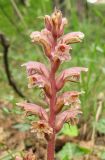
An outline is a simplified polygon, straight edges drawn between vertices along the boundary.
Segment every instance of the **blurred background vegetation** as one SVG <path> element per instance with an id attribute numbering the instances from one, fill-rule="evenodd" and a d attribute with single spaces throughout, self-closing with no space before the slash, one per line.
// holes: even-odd
<path id="1" fill-rule="evenodd" d="M 33 90 L 27 88 L 27 81 L 26 74 L 24 68 L 20 68 L 22 63 L 32 60 L 43 62 L 48 65 L 48 62 L 42 52 L 42 48 L 36 45 L 34 46 L 31 44 L 29 36 L 32 31 L 40 30 L 44 27 L 43 18 L 45 14 L 51 14 L 55 6 L 62 10 L 63 14 L 68 18 L 68 25 L 66 29 L 65 28 L 65 33 L 75 31 L 80 31 L 85 34 L 85 38 L 83 43 L 72 45 L 73 49 L 72 54 L 72 60 L 63 64 L 62 65 L 59 71 L 64 68 L 75 66 L 81 66 L 88 67 L 89 71 L 88 71 L 87 75 L 82 75 L 82 83 L 78 84 L 67 84 L 62 90 L 70 90 L 74 89 L 86 91 L 81 97 L 81 103 L 83 114 L 78 125 L 79 131 L 76 126 L 71 129 L 71 134 L 74 135 L 69 135 L 68 127 L 64 126 L 68 129 L 63 129 L 61 134 L 72 136 L 79 136 L 79 140 L 80 139 L 87 141 L 93 140 L 91 141 L 96 144 L 96 137 L 103 137 L 103 142 L 105 138 L 105 108 L 104 110 L 105 102 L 104 104 L 105 96 L 105 3 L 89 3 L 85 0 L 20 0 L 0 0 L 0 35 L 4 35 L 9 44 L 7 56 L 7 62 L 5 62 L 5 52 L 2 44 L 0 39 L 0 103 L 2 107 L 3 112 L 10 116 L 11 112 L 6 105 L 11 103 L 14 107 L 12 109 L 15 114 L 20 113 L 18 107 L 17 109 L 15 103 L 24 99 L 41 104 L 44 103 L 43 98 L 42 92 L 36 88 Z M 81 153 L 82 154 L 89 152 L 83 148 L 79 148 L 73 144 L 67 143 L 63 150 L 59 155 L 67 155 L 62 158 L 66 160 L 71 159 L 74 153 Z M 13 87 L 9 84 L 7 74 L 5 70 L 6 67 L 9 68 L 10 76 L 9 78 L 13 80 L 15 84 L 18 89 L 26 98 L 23 98 L 17 94 Z M 105 153 L 103 148 L 100 160 L 101 159 L 105 159 Z M 68 152 L 66 150 L 71 150 L 72 147 L 73 153 Z M 19 128 L 19 126 L 16 127 Z"/>

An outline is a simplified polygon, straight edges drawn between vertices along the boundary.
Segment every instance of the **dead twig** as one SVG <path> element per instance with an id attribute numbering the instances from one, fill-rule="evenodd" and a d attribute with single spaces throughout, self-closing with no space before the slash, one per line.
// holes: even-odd
<path id="1" fill-rule="evenodd" d="M 104 97 L 103 93 L 101 93 L 98 98 L 98 107 L 95 118 L 95 123 L 97 123 L 99 119 L 100 115 L 102 111 L 103 103 L 103 97 Z M 96 125 L 94 125 L 93 128 L 91 139 L 91 140 L 93 144 L 93 147 L 95 143 L 96 129 Z"/>
<path id="2" fill-rule="evenodd" d="M 9 42 L 4 35 L 5 34 L 0 33 L 0 42 L 3 48 L 3 56 L 4 66 L 8 81 L 9 84 L 17 94 L 21 97 L 26 99 L 26 98 L 16 85 L 16 84 L 12 77 L 9 69 L 8 54 L 9 49 L 10 45 Z"/>

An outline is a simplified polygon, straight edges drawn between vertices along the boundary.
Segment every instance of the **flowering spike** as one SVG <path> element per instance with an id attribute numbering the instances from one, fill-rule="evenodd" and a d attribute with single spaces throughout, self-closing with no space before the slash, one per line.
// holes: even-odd
<path id="1" fill-rule="evenodd" d="M 38 115 L 40 118 L 41 119 L 48 121 L 48 116 L 46 110 L 45 112 L 45 108 L 44 110 L 41 106 L 35 104 L 24 102 L 20 102 L 22 103 L 17 103 L 17 105 L 21 107 L 27 112 L 32 112 L 34 114 Z"/>
<path id="2" fill-rule="evenodd" d="M 67 69 L 66 69 L 63 71 L 62 72 L 57 78 L 56 81 L 56 85 L 58 90 L 60 90 L 64 85 L 66 81 L 68 81 L 75 82 L 80 80 L 80 73 L 82 72 L 86 72 L 89 70 L 87 68 L 79 67 L 75 67 Z"/>
<path id="3" fill-rule="evenodd" d="M 37 132 L 37 136 L 45 138 L 48 142 L 47 151 L 47 160 L 54 160 L 55 138 L 55 136 L 56 132 L 60 131 L 60 130 L 65 122 L 69 122 L 71 123 L 77 120 L 77 116 L 80 112 L 81 114 L 80 107 L 80 103 L 79 96 L 81 92 L 74 91 L 70 91 L 66 92 L 61 95 L 58 96 L 57 93 L 64 85 L 67 81 L 74 82 L 76 82 L 80 80 L 80 76 L 81 72 L 87 72 L 88 70 L 87 68 L 79 67 L 75 67 L 63 70 L 60 75 L 56 77 L 56 72 L 62 62 L 69 60 L 71 60 L 71 47 L 69 44 L 75 43 L 82 42 L 84 35 L 82 32 L 74 32 L 63 35 L 64 31 L 64 28 L 67 23 L 67 19 L 63 17 L 61 11 L 55 8 L 54 12 L 50 15 L 52 16 L 46 15 L 45 18 L 45 29 L 41 30 L 41 32 L 37 31 L 36 32 L 32 32 L 30 36 L 31 40 L 34 44 L 36 43 L 40 44 L 44 48 L 45 54 L 49 59 L 50 67 L 49 71 L 45 66 L 45 65 L 39 62 L 29 62 L 24 64 L 23 66 L 26 66 L 27 74 L 29 82 L 29 87 L 33 87 L 37 86 L 43 89 L 45 93 L 45 97 L 44 97 L 46 102 L 49 107 L 49 114 L 46 113 L 45 109 L 44 109 L 40 106 L 33 104 L 23 102 L 18 104 L 19 106 L 24 108 L 27 111 L 29 111 L 39 116 L 40 120 L 36 122 L 36 121 L 32 123 L 32 132 Z M 68 105 L 69 109 L 64 111 L 60 113 L 61 110 L 64 105 Z"/>

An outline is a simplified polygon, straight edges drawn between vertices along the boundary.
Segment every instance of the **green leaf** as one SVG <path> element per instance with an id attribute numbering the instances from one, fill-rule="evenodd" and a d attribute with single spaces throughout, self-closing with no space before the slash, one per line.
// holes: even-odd
<path id="1" fill-rule="evenodd" d="M 105 118 L 101 119 L 96 123 L 95 123 L 97 131 L 101 133 L 105 134 L 105 119 L 103 119 Z"/>
<path id="2" fill-rule="evenodd" d="M 66 125 L 65 123 L 60 133 L 61 134 L 62 134 L 73 137 L 78 136 L 78 129 L 76 125 L 70 125 L 66 123 Z"/>
<path id="3" fill-rule="evenodd" d="M 22 124 L 21 122 L 21 124 L 17 124 L 12 127 L 16 129 L 17 129 L 23 132 L 29 130 L 30 126 L 29 124 L 25 123 Z"/>
<path id="4" fill-rule="evenodd" d="M 0 160 L 14 160 L 18 152 L 16 150 L 10 151 L 12 150 L 10 150 L 6 151 L 1 157 L 0 155 Z"/>
<path id="5" fill-rule="evenodd" d="M 9 114 L 10 112 L 8 108 L 7 107 L 3 107 L 2 110 L 4 113 L 5 114 Z"/>
<path id="6" fill-rule="evenodd" d="M 30 115 L 25 118 L 30 121 L 34 121 L 38 119 L 35 115 Z"/>
<path id="7" fill-rule="evenodd" d="M 105 151 L 102 151 L 100 155 L 101 160 L 105 160 Z"/>
<path id="8" fill-rule="evenodd" d="M 19 115 L 23 114 L 24 110 L 23 112 L 22 109 L 17 107 L 17 106 L 13 108 L 11 112 L 16 114 Z"/>
<path id="9" fill-rule="evenodd" d="M 86 154 L 89 154 L 90 152 L 90 150 L 86 148 L 84 148 L 72 143 L 66 143 L 62 149 L 63 150 L 59 151 L 57 155 L 58 157 L 59 158 L 63 160 L 69 160 L 73 158 L 74 157 L 82 156 Z"/>

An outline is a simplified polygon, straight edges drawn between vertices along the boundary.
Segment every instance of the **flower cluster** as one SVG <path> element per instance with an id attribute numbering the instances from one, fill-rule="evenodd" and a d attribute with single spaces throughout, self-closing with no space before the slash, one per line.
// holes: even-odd
<path id="1" fill-rule="evenodd" d="M 48 158 L 49 160 L 53 160 L 54 158 L 53 152 L 54 148 L 55 134 L 60 131 L 64 123 L 67 122 L 73 123 L 78 120 L 77 119 L 77 114 L 81 114 L 80 107 L 80 102 L 79 97 L 81 93 L 82 92 L 73 91 L 69 91 L 62 94 L 57 93 L 62 89 L 66 82 L 76 82 L 80 81 L 80 78 L 81 72 L 87 72 L 88 70 L 87 68 L 81 67 L 74 67 L 63 70 L 59 75 L 56 75 L 56 72 L 59 67 L 64 61 L 71 60 L 71 51 L 72 49 L 71 44 L 76 43 L 82 42 L 84 35 L 82 32 L 74 32 L 64 35 L 64 28 L 66 24 L 67 26 L 67 19 L 62 17 L 62 12 L 56 9 L 55 10 L 51 16 L 47 15 L 45 17 L 45 27 L 41 32 L 37 31 L 31 33 L 30 37 L 33 44 L 39 43 L 37 44 L 39 44 L 43 47 L 45 55 L 46 55 L 51 65 L 50 69 L 48 68 L 43 64 L 39 62 L 31 61 L 21 65 L 26 67 L 26 69 L 28 80 L 28 87 L 31 88 L 36 87 L 36 86 L 43 89 L 45 94 L 45 100 L 49 106 L 49 110 L 44 109 L 43 107 L 35 104 L 24 102 L 16 104 L 21 107 L 27 112 L 31 112 L 36 115 L 39 116 L 40 120 L 36 122 L 37 121 L 33 122 L 32 123 L 31 131 L 37 133 L 37 136 L 42 138 L 46 138 L 48 142 Z M 63 106 L 64 106 L 67 105 L 68 109 L 64 111 L 62 111 Z"/>
<path id="2" fill-rule="evenodd" d="M 31 132 L 36 133 L 38 138 L 42 139 L 45 138 L 46 138 L 48 141 L 53 133 L 53 130 L 45 120 L 40 120 L 37 122 L 38 121 L 32 122 Z"/>

